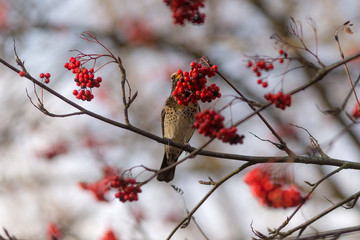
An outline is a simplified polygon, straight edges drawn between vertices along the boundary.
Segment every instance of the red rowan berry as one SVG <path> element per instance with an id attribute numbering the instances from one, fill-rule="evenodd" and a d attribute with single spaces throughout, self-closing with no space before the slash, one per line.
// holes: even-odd
<path id="1" fill-rule="evenodd" d="M 79 86 L 81 90 L 83 90 L 87 91 L 85 92 L 80 91 L 78 94 L 74 94 L 78 100 L 79 99 L 80 99 L 84 101 L 91 101 L 94 97 L 94 95 L 88 90 L 90 90 L 95 87 L 100 87 L 100 83 L 102 82 L 102 78 L 98 76 L 95 80 L 94 72 L 95 72 L 93 68 L 88 69 L 83 66 L 80 57 L 69 57 L 69 62 L 64 64 L 64 67 L 71 71 L 75 75 L 74 80 L 75 81 L 77 86 Z M 87 93 L 86 95 L 84 94 Z"/>
<path id="2" fill-rule="evenodd" d="M 352 113 L 351 115 L 355 120 L 359 118 L 360 118 L 360 111 L 359 104 L 355 104 L 354 108 L 352 109 Z"/>
<path id="3" fill-rule="evenodd" d="M 44 73 L 40 73 L 39 76 L 40 78 L 44 78 L 45 76 L 45 74 Z"/>
<path id="4" fill-rule="evenodd" d="M 51 81 L 50 80 L 49 78 L 45 78 L 44 82 L 47 84 Z"/>
<path id="5" fill-rule="evenodd" d="M 171 93 L 178 102 L 178 104 L 187 105 L 191 102 L 192 103 L 196 103 L 196 101 L 200 100 L 203 102 L 210 102 L 215 99 L 221 97 L 220 88 L 214 84 L 209 85 L 211 86 L 206 86 L 207 81 L 206 77 L 210 77 L 215 76 L 217 69 L 216 64 L 210 67 L 206 66 L 201 66 L 203 65 L 199 63 L 193 62 L 190 64 L 191 68 L 190 72 L 185 71 L 183 72 L 180 68 L 177 72 L 177 76 L 178 80 L 175 90 Z"/>
<path id="6" fill-rule="evenodd" d="M 24 77 L 25 76 L 25 72 L 24 71 L 20 71 L 19 74 L 20 77 Z"/>
<path id="7" fill-rule="evenodd" d="M 118 240 L 118 239 L 115 235 L 113 231 L 111 229 L 107 230 L 107 232 L 102 236 L 101 240 Z"/>
<path id="8" fill-rule="evenodd" d="M 46 73 L 45 76 L 46 78 L 50 78 L 51 77 L 50 73 Z"/>
<path id="9" fill-rule="evenodd" d="M 279 54 L 282 55 L 284 54 L 284 51 L 281 47 L 279 50 Z"/>
<path id="10" fill-rule="evenodd" d="M 162 0 L 166 3 L 167 7 L 168 5 L 173 13 L 174 24 L 178 24 L 183 25 L 185 21 L 186 20 L 191 22 L 195 24 L 200 24 L 204 23 L 205 16 L 206 15 L 199 12 L 199 8 L 205 7 L 204 6 L 204 0 Z"/>
<path id="11" fill-rule="evenodd" d="M 199 133 L 212 138 L 215 137 L 222 141 L 226 143 L 228 142 L 231 144 L 243 143 L 244 136 L 236 134 L 237 128 L 235 127 L 229 128 L 225 128 L 223 123 L 224 117 L 215 111 L 207 109 L 195 115 L 196 122 L 192 126 L 197 129 Z"/>
<path id="12" fill-rule="evenodd" d="M 304 199 L 296 188 L 296 186 L 287 187 L 278 182 L 273 182 L 270 175 L 270 171 L 257 167 L 252 170 L 245 175 L 244 180 L 250 187 L 252 192 L 254 196 L 256 196 L 261 204 L 266 205 L 270 207 L 277 208 L 284 207 L 282 208 L 294 207 L 300 204 Z"/>

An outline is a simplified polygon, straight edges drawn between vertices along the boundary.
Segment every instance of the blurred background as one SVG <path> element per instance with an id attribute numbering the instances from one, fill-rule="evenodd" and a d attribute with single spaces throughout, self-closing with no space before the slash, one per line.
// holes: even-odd
<path id="1" fill-rule="evenodd" d="M 305 43 L 313 52 L 317 48 L 313 28 L 316 24 L 319 58 L 327 65 L 341 59 L 334 37 L 335 30 L 349 19 L 354 25 L 352 35 L 340 33 L 340 41 L 346 56 L 359 51 L 360 2 L 347 0 L 316 1 L 256 0 L 207 0 L 201 12 L 206 14 L 205 25 L 174 25 L 170 9 L 160 0 L 62 0 L 0 0 L 0 57 L 14 65 L 14 38 L 19 57 L 24 61 L 28 72 L 33 76 L 48 72 L 52 74 L 49 86 L 64 96 L 97 113 L 123 123 L 123 110 L 120 81 L 121 76 L 116 65 L 106 65 L 96 74 L 103 78 L 102 86 L 94 91 L 95 99 L 90 102 L 80 102 L 71 94 L 75 86 L 72 75 L 63 66 L 74 53 L 68 51 L 76 49 L 86 53 L 105 53 L 101 46 L 80 39 L 81 32 L 90 31 L 116 55 L 120 56 L 124 64 L 133 92 L 138 91 L 138 96 L 130 109 L 130 120 L 133 125 L 160 136 L 160 113 L 166 98 L 170 93 L 170 75 L 178 69 L 190 70 L 190 62 L 205 55 L 249 98 L 265 104 L 263 96 L 267 92 L 289 91 L 309 81 L 314 72 L 302 68 L 291 71 L 282 79 L 286 66 L 277 64 L 268 79 L 269 87 L 265 89 L 259 86 L 253 72 L 246 67 L 249 56 L 259 55 L 278 57 L 279 46 L 270 37 L 276 33 L 284 36 L 292 16 L 302 28 Z M 60 228 L 65 239 L 98 239 L 111 227 L 120 239 L 165 239 L 172 230 L 211 188 L 200 184 L 197 180 L 208 180 L 208 176 L 217 181 L 243 163 L 199 156 L 178 166 L 173 184 L 182 190 L 184 194 L 179 194 L 168 184 L 152 181 L 144 186 L 137 202 L 123 204 L 109 194 L 109 202 L 98 202 L 91 193 L 81 189 L 77 183 L 97 181 L 102 175 L 102 167 L 107 165 L 124 170 L 140 165 L 159 169 L 163 155 L 163 145 L 83 115 L 64 118 L 52 118 L 43 114 L 32 105 L 25 92 L 35 101 L 33 84 L 1 64 L 0 89 L 0 224 L 19 239 L 46 239 L 47 226 L 53 222 Z M 352 96 L 344 112 L 335 116 L 324 114 L 323 110 L 340 107 L 350 89 L 343 68 L 339 67 L 318 84 L 293 96 L 292 106 L 284 111 L 271 107 L 262 113 L 297 155 L 309 154 L 310 144 L 308 134 L 303 130 L 290 126 L 289 123 L 304 127 L 318 140 L 322 148 L 330 157 L 359 162 L 360 139 L 359 126 L 345 127 L 352 122 L 345 113 L 351 113 L 356 100 Z M 253 234 L 250 227 L 267 234 L 267 228 L 277 228 L 291 213 L 293 209 L 270 209 L 259 204 L 243 181 L 244 173 L 240 173 L 221 186 L 194 215 L 197 222 L 209 239 L 249 239 Z M 360 189 L 360 173 L 346 169 L 322 184 L 286 229 L 296 226 Z M 255 156 L 285 155 L 270 143 L 259 140 L 252 133 L 264 139 L 275 140 L 261 120 L 255 117 L 238 126 L 238 133 L 245 135 L 244 144 L 231 146 L 216 140 L 209 145 L 209 150 Z M 287 174 L 306 192 L 311 189 L 303 181 L 314 182 L 336 168 L 298 164 L 277 164 L 279 174 Z M 360 221 L 359 206 L 351 210 L 340 208 L 316 222 L 304 233 L 310 233 L 358 225 Z M 51 113 L 61 114 L 75 112 L 73 108 L 44 91 L 44 105 Z M 247 105 L 238 101 L 224 112 L 228 127 L 251 112 Z M 235 94 L 218 76 L 213 81 L 221 88 L 222 98 L 209 104 L 202 104 L 202 109 L 209 107 L 219 109 L 227 104 Z M 204 239 L 197 227 L 192 222 L 187 228 L 178 230 L 172 239 Z M 196 147 L 206 142 L 206 138 L 195 133 L 189 144 Z M 352 77 L 356 79 L 359 73 L 359 61 L 352 61 L 349 66 Z M 136 167 L 132 173 L 140 181 L 151 175 Z M 303 53 L 305 58 L 317 65 L 316 59 L 308 53 Z M 351 234 L 341 239 L 358 239 L 360 234 Z M 289 68 L 295 68 L 300 65 L 295 62 Z"/>

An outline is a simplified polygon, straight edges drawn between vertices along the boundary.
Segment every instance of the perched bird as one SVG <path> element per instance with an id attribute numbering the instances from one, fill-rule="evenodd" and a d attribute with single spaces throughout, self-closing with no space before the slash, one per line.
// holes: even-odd
<path id="1" fill-rule="evenodd" d="M 188 142 L 193 134 L 194 130 L 192 126 L 195 120 L 195 115 L 201 111 L 197 103 L 193 104 L 191 103 L 187 106 L 179 105 L 171 93 L 176 89 L 177 83 L 182 76 L 175 73 L 171 75 L 171 91 L 170 95 L 167 99 L 164 107 L 161 114 L 161 118 L 162 134 L 164 138 L 167 138 L 180 143 L 188 143 Z M 176 162 L 183 150 L 168 145 L 164 145 L 165 150 L 163 159 L 160 170 Z M 175 171 L 175 167 L 165 171 L 158 174 L 157 178 L 159 181 L 163 181 L 170 182 L 174 177 Z"/>

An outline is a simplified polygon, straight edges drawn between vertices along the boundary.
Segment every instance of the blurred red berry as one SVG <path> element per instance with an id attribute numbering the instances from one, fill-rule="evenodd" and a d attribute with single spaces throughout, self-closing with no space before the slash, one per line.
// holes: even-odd
<path id="1" fill-rule="evenodd" d="M 300 204 L 304 199 L 301 195 L 296 186 L 292 186 L 288 187 L 284 186 L 280 183 L 272 182 L 271 175 L 270 171 L 259 167 L 252 170 L 245 175 L 244 179 L 245 183 L 249 185 L 252 193 L 259 201 L 263 205 L 274 208 L 283 208 L 294 207 Z"/>
<path id="2" fill-rule="evenodd" d="M 359 104 L 355 104 L 355 105 L 352 111 L 352 114 L 351 114 L 354 119 L 356 119 L 360 118 L 360 111 Z"/>
<path id="3" fill-rule="evenodd" d="M 206 0 L 163 0 L 164 3 L 170 8 L 173 13 L 174 24 L 178 24 L 182 25 L 187 21 L 188 21 L 195 24 L 200 24 L 204 23 L 205 18 L 205 14 L 203 14 L 199 12 L 199 8 L 205 7 L 204 2 Z"/>
<path id="4" fill-rule="evenodd" d="M 120 240 L 114 235 L 116 234 L 112 231 L 114 230 L 108 229 L 102 237 L 101 240 Z"/>
<path id="5" fill-rule="evenodd" d="M 62 237 L 62 235 L 60 230 L 56 224 L 54 223 L 50 223 L 47 228 L 47 240 L 55 240 L 53 239 L 60 240 Z"/>

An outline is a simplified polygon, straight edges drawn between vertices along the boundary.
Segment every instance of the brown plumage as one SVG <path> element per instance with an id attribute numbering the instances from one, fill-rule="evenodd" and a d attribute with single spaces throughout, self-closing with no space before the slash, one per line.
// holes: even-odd
<path id="1" fill-rule="evenodd" d="M 179 105 L 171 94 L 175 90 L 177 82 L 180 77 L 175 72 L 171 77 L 171 83 L 172 83 L 170 96 L 167 99 L 164 107 L 161 114 L 162 124 L 162 133 L 163 137 L 167 138 L 180 143 L 188 143 L 188 142 L 193 134 L 194 130 L 195 129 L 191 127 L 195 120 L 195 116 L 200 110 L 199 105 L 190 103 L 188 106 Z M 165 150 L 163 159 L 160 170 L 176 162 L 183 150 L 168 145 L 164 145 Z M 163 181 L 170 182 L 174 177 L 175 171 L 175 167 L 174 167 L 166 171 L 158 174 L 157 178 L 159 181 Z"/>

